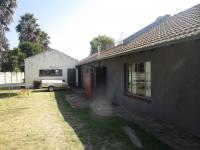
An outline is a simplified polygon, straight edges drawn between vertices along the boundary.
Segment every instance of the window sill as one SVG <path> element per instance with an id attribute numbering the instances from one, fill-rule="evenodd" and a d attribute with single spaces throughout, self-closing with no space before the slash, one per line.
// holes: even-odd
<path id="1" fill-rule="evenodd" d="M 152 99 L 151 97 L 147 97 L 135 95 L 129 94 L 125 94 L 125 96 L 132 98 L 137 98 L 135 99 L 141 100 L 146 102 L 150 102 L 149 103 L 153 100 Z"/>
<path id="2" fill-rule="evenodd" d="M 38 76 L 41 77 L 63 77 L 59 75 L 55 76 Z"/>

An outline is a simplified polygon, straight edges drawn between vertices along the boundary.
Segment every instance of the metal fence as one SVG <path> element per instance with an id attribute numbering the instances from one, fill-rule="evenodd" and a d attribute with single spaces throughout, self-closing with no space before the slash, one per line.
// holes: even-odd
<path id="1" fill-rule="evenodd" d="M 24 81 L 24 72 L 0 72 L 0 84 L 16 83 L 23 83 Z"/>

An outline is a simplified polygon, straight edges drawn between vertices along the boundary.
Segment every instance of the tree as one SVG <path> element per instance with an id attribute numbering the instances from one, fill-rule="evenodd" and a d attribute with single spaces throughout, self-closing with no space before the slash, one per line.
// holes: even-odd
<path id="1" fill-rule="evenodd" d="M 38 32 L 40 33 L 39 40 L 38 40 L 40 44 L 44 47 L 44 50 L 47 50 L 48 46 L 50 43 L 49 38 L 50 40 L 50 38 L 46 32 L 44 31 L 40 31 L 42 32 Z"/>
<path id="2" fill-rule="evenodd" d="M 90 43 L 91 49 L 90 54 L 94 54 L 94 53 L 98 52 L 98 47 L 100 50 L 101 51 L 105 50 L 107 49 L 113 46 L 114 46 L 114 39 L 108 36 L 104 35 L 100 35 L 97 37 L 93 38 L 91 42 Z"/>
<path id="3" fill-rule="evenodd" d="M 39 25 L 37 24 L 37 20 L 34 16 L 33 14 L 27 13 L 25 15 L 21 16 L 21 20 L 20 18 L 19 23 L 16 27 L 16 30 L 19 34 L 19 38 L 20 42 L 26 41 L 37 42 L 38 37 L 39 39 L 38 31 Z"/>
<path id="4" fill-rule="evenodd" d="M 16 30 L 19 34 L 19 38 L 20 42 L 30 42 L 37 43 L 41 44 L 44 48 L 45 49 L 49 46 L 47 45 L 51 42 L 49 40 L 50 38 L 47 33 L 41 30 L 38 23 L 37 24 L 37 19 L 35 18 L 33 14 L 27 13 L 25 15 L 21 16 L 21 20 L 20 18 L 19 23 L 16 27 Z"/>
<path id="5" fill-rule="evenodd" d="M 25 57 L 29 57 L 35 55 L 44 51 L 43 47 L 39 43 L 27 42 L 21 42 L 19 45 L 19 50 L 20 48 L 21 52 L 25 54 Z"/>
<path id="6" fill-rule="evenodd" d="M 5 36 L 5 32 L 9 30 L 8 25 L 11 23 L 13 14 L 14 13 L 14 9 L 16 6 L 17 5 L 16 0 L 0 0 L 0 52 L 8 49 L 9 47 L 8 41 L 6 37 Z"/>
<path id="7" fill-rule="evenodd" d="M 15 72 L 19 71 L 22 71 L 23 67 L 21 66 L 25 57 L 25 54 L 21 52 L 21 50 L 17 48 L 13 48 L 15 49 L 7 51 L 5 53 L 7 59 L 6 60 L 2 65 L 2 71 L 11 71 L 9 72 L 17 71 Z"/>
<path id="8" fill-rule="evenodd" d="M 11 59 L 12 57 L 16 57 L 17 61 L 17 65 L 15 66 L 18 66 L 14 68 L 18 68 L 14 70 L 17 71 L 24 71 L 24 65 L 23 67 L 24 63 L 24 59 L 26 58 L 26 54 L 21 51 L 22 50 L 18 48 L 14 48 L 11 53 L 11 57 L 12 55 Z"/>

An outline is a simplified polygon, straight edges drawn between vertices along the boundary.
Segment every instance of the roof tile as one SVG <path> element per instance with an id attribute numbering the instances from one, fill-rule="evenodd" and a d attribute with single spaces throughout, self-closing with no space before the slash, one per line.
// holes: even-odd
<path id="1" fill-rule="evenodd" d="M 140 49 L 147 49 L 153 46 L 158 46 L 165 43 L 173 42 L 179 40 L 197 35 L 199 35 L 200 37 L 200 4 L 197 5 L 187 10 L 186 10 L 168 18 L 162 22 L 155 26 L 145 32 L 143 32 L 134 39 L 129 43 L 123 45 L 119 45 L 103 51 L 98 55 L 97 53 L 91 55 L 84 59 L 79 62 L 79 66 L 80 65 L 108 58 L 113 57 L 124 54 L 126 54 L 126 52 L 132 52 L 136 51 Z"/>

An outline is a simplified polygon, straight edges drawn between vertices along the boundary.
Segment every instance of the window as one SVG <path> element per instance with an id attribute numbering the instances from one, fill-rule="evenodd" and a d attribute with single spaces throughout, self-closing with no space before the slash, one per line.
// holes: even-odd
<path id="1" fill-rule="evenodd" d="M 53 69 L 49 70 L 51 69 L 47 69 L 45 70 L 39 70 L 39 76 L 43 77 L 46 76 L 62 76 L 62 70 L 60 69 Z"/>
<path id="2" fill-rule="evenodd" d="M 135 63 L 130 63 L 125 65 L 125 90 L 126 94 L 131 95 L 135 95 L 147 97 L 151 97 L 151 62 L 149 61 L 145 61 L 147 62 Z"/>

